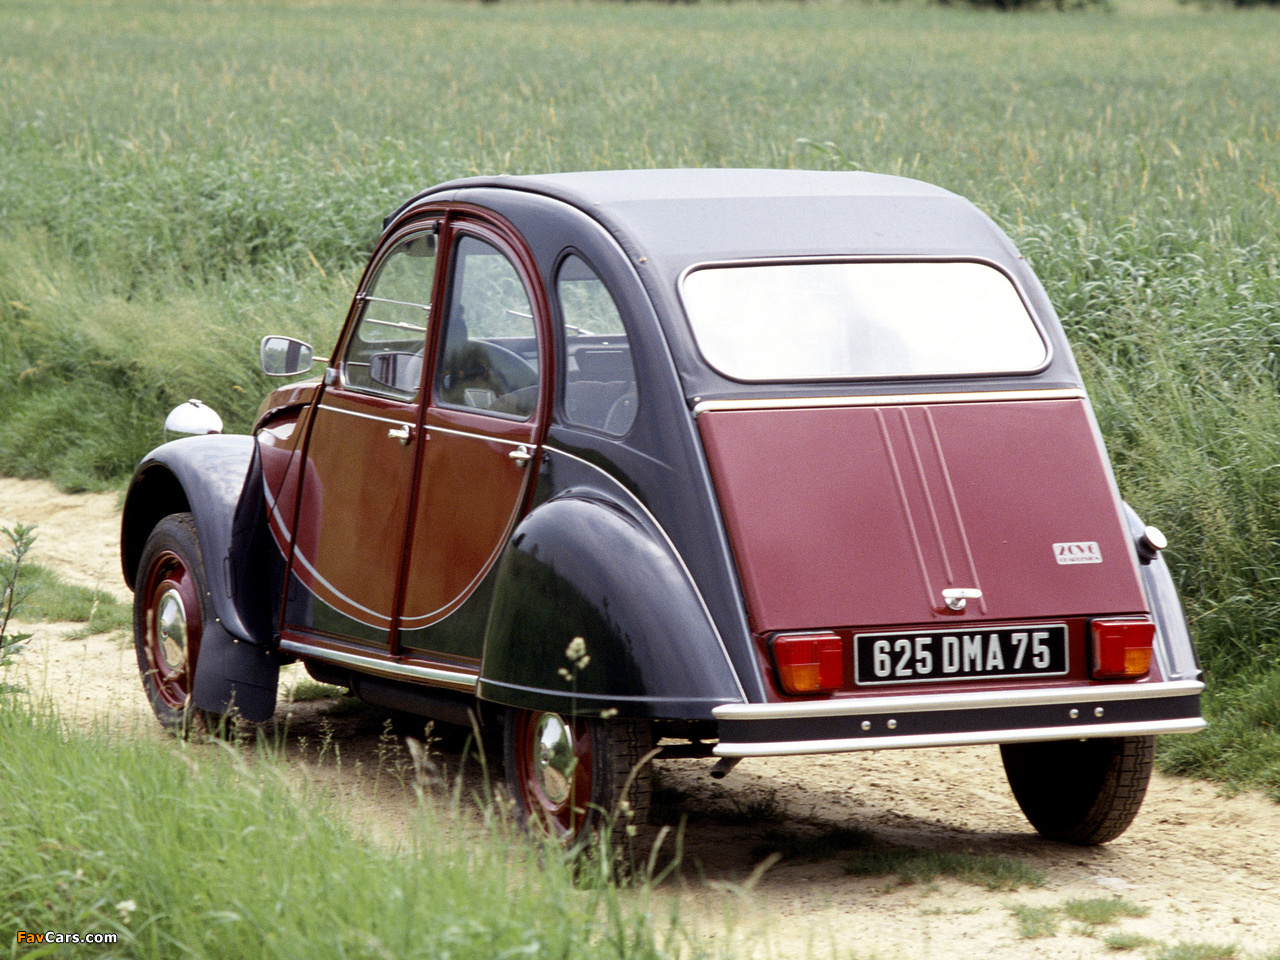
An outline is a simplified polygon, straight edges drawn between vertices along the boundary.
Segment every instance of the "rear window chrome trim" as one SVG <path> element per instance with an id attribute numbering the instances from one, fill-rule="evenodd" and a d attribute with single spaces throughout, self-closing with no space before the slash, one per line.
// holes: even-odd
<path id="1" fill-rule="evenodd" d="M 1205 728 L 1208 722 L 1200 718 L 1188 718 L 1124 723 L 1090 725 L 1086 727 L 1061 727 L 932 734 L 913 736 L 752 743 L 738 742 L 718 744 L 713 750 L 713 755 L 725 757 L 794 756 L 801 755 L 928 747 L 955 747 L 994 744 L 1131 736 L 1141 736 L 1196 732 Z M 717 716 L 722 708 L 715 708 Z"/>
<path id="2" fill-rule="evenodd" d="M 1197 681 L 1142 682 L 1130 683 L 1064 686 L 1029 690 L 968 691 L 953 693 L 934 693 L 918 695 L 855 696 L 796 702 L 726 704 L 714 710 L 716 719 L 723 721 L 803 719 L 807 718 L 853 716 L 877 713 L 916 713 L 960 709 L 970 710 L 1030 706 L 1048 706 L 1086 701 L 1091 703 L 1151 699 L 1197 695 L 1204 690 L 1204 682 Z"/>
<path id="3" fill-rule="evenodd" d="M 888 406 L 1040 400 L 1082 400 L 1088 397 L 1082 388 L 1023 390 L 914 394 L 889 394 L 792 398 L 786 397 L 716 400 L 697 401 L 691 410 L 695 418 L 703 412 L 733 410 L 795 409 L 865 406 Z"/>

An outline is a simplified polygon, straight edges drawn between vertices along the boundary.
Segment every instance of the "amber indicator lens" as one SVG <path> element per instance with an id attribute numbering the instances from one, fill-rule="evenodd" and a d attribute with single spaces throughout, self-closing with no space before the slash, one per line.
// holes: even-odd
<path id="1" fill-rule="evenodd" d="M 796 694 L 837 690 L 844 685 L 844 644 L 840 637 L 833 633 L 775 636 L 772 646 L 780 680 L 785 692 Z"/>
<path id="2" fill-rule="evenodd" d="M 1092 624 L 1092 676 L 1096 679 L 1133 678 L 1146 675 L 1150 667 L 1155 626 L 1150 620 L 1094 620 Z"/>

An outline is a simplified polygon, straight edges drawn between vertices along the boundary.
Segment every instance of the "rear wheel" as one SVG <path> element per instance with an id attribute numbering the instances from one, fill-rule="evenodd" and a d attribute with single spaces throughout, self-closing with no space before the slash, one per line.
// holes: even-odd
<path id="1" fill-rule="evenodd" d="M 166 727 L 183 734 L 206 727 L 208 718 L 194 707 L 191 698 L 204 624 L 207 620 L 207 593 L 203 561 L 191 513 L 169 514 L 155 526 L 143 550 L 135 583 L 134 616 L 135 649 L 144 690 L 158 719 Z"/>
<path id="2" fill-rule="evenodd" d="M 1154 737 L 1122 737 L 1001 745 L 1001 754 L 1010 786 L 1027 819 L 1046 839 L 1082 845 L 1095 845 L 1109 842 L 1122 834 L 1133 822 L 1144 798 L 1152 771 Z"/>
<path id="3" fill-rule="evenodd" d="M 609 824 L 616 847 L 637 851 L 644 842 L 651 794 L 651 767 L 645 758 L 653 743 L 647 721 L 565 717 L 559 714 L 510 708 L 507 715 L 504 733 L 504 755 L 507 781 L 520 824 L 529 831 L 545 833 L 566 847 L 579 847 L 604 826 Z"/>

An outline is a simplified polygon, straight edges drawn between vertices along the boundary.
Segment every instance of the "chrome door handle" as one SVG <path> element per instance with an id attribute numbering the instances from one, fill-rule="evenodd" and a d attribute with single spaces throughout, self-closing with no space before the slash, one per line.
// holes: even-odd
<path id="1" fill-rule="evenodd" d="M 526 445 L 521 444 L 518 448 L 509 452 L 508 456 L 516 462 L 518 466 L 525 467 L 532 457 L 532 453 Z"/>
<path id="2" fill-rule="evenodd" d="M 411 442 L 412 436 L 412 427 L 406 423 L 400 427 L 388 429 L 388 438 L 393 439 L 397 439 L 403 445 L 407 445 Z"/>

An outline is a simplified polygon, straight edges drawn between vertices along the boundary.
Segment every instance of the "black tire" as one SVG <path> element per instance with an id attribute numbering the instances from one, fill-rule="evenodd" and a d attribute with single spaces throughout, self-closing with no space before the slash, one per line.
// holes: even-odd
<path id="1" fill-rule="evenodd" d="M 1152 771 L 1154 736 L 1109 738 L 1001 745 L 1001 754 L 1010 787 L 1026 817 L 1041 835 L 1051 840 L 1080 845 L 1098 845 L 1116 839 L 1132 824 L 1144 799 Z"/>
<path id="2" fill-rule="evenodd" d="M 194 521 L 190 512 L 167 515 L 153 529 L 142 552 L 135 581 L 134 616 L 135 651 L 144 690 L 160 724 L 180 735 L 200 734 L 218 726 L 221 718 L 196 709 L 190 699 L 198 660 L 203 626 L 210 618 L 206 576 Z"/>
<path id="3" fill-rule="evenodd" d="M 504 726 L 504 758 L 506 779 L 519 824 L 530 833 L 547 835 L 568 849 L 583 848 L 607 825 L 614 848 L 628 857 L 647 858 L 648 823 L 652 786 L 652 766 L 645 758 L 652 747 L 651 727 L 647 721 L 576 718 L 510 708 Z"/>

